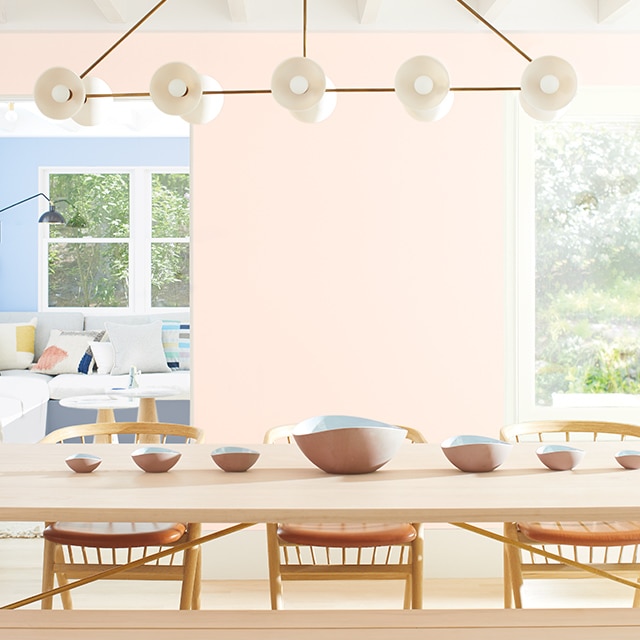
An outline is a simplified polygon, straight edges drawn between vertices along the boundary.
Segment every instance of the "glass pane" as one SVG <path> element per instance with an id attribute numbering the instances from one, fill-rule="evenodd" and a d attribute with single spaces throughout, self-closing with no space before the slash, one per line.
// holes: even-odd
<path id="1" fill-rule="evenodd" d="M 152 174 L 152 237 L 157 238 L 185 238 L 190 236 L 189 174 L 181 173 L 169 173 L 165 174 Z"/>
<path id="2" fill-rule="evenodd" d="M 129 258 L 128 243 L 51 243 L 49 247 L 49 287 L 48 302 L 50 307 L 127 307 L 129 302 L 128 264 Z"/>
<path id="3" fill-rule="evenodd" d="M 189 243 L 153 243 L 152 248 L 152 307 L 188 307 L 190 303 L 189 298 Z"/>
<path id="4" fill-rule="evenodd" d="M 55 201 L 62 199 L 67 200 L 56 205 L 65 218 L 67 225 L 50 225 L 50 238 L 71 237 L 118 238 L 129 237 L 129 173 L 124 174 L 50 174 L 49 179 L 50 198 Z"/>
<path id="5" fill-rule="evenodd" d="M 586 393 L 640 393 L 638 378 L 640 359 L 640 125 L 632 122 L 567 122 L 537 126 L 536 139 L 536 401 L 538 405 L 552 405 L 552 394 L 559 392 Z"/>

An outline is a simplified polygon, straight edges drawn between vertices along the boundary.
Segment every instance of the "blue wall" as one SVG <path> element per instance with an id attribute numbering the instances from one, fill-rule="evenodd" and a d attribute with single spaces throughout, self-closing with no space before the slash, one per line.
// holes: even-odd
<path id="1" fill-rule="evenodd" d="M 189 138 L 153 138 L 0 138 L 0 208 L 16 202 L 39 192 L 39 167 L 90 166 L 116 167 L 121 166 L 189 166 Z M 38 217 L 49 207 L 45 198 L 37 198 L 0 214 L 0 311 L 37 311 L 38 279 Z"/>

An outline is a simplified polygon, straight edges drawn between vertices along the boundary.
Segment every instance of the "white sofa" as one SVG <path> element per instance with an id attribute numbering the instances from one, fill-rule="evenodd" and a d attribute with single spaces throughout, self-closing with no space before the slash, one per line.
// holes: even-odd
<path id="1" fill-rule="evenodd" d="M 80 373 L 62 373 L 51 375 L 34 371 L 32 366 L 28 369 L 0 369 L 0 442 L 36 442 L 52 429 L 95 420 L 96 412 L 92 409 L 74 409 L 62 407 L 58 401 L 71 396 L 104 394 L 110 388 L 129 386 L 129 373 L 116 374 L 92 372 L 88 374 Z M 140 325 L 131 331 L 146 332 L 148 327 L 157 327 L 157 321 L 179 321 L 189 331 L 189 314 L 175 312 L 141 315 L 85 315 L 80 312 L 0 312 L 0 324 L 28 322 L 36 317 L 34 363 L 38 361 L 53 335 L 52 330 L 70 332 L 103 331 L 107 322 L 116 325 Z M 138 380 L 140 386 L 169 386 L 176 389 L 176 395 L 157 400 L 159 420 L 190 424 L 190 374 L 188 363 L 182 362 L 183 369 L 159 372 L 142 370 Z M 135 409 L 118 409 L 115 416 L 120 420 L 135 420 Z"/>

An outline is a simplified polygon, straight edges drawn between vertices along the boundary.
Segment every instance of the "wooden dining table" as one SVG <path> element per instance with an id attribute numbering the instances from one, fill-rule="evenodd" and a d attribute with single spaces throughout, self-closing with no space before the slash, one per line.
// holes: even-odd
<path id="1" fill-rule="evenodd" d="M 503 466 L 489 473 L 465 473 L 453 467 L 436 444 L 404 445 L 390 462 L 374 473 L 351 475 L 333 475 L 323 472 L 308 461 L 295 445 L 249 445 L 261 452 L 261 457 L 247 473 L 225 473 L 214 464 L 209 453 L 218 445 L 171 445 L 183 454 L 177 465 L 167 473 L 144 473 L 130 458 L 135 445 L 20 445 L 0 446 L 0 521 L 174 521 L 214 523 L 337 522 L 497 523 L 520 520 L 640 520 L 640 471 L 628 471 L 618 465 L 613 455 L 621 448 L 619 442 L 583 443 L 586 454 L 581 465 L 572 471 L 554 472 L 541 465 L 535 454 L 536 444 L 516 444 Z M 104 462 L 91 474 L 75 474 L 64 464 L 65 456 L 85 450 L 100 456 Z M 510 619 L 511 631 L 532 613 L 498 610 L 495 629 Z M 607 637 L 626 638 L 626 629 L 640 631 L 640 610 L 622 613 L 624 633 Z M 597 612 L 562 622 L 563 613 L 551 615 L 558 625 L 585 625 L 589 616 L 606 616 Z M 20 619 L 7 617 L 20 612 L 0 611 L 0 629 Z M 527 629 L 542 624 L 543 616 L 533 616 L 537 622 L 528 624 Z M 23 612 L 31 622 L 34 615 L 48 612 Z M 602 618 L 614 629 L 614 617 Z M 421 618 L 423 626 L 430 624 L 426 618 Z M 50 618 L 36 617 L 43 623 Z M 500 638 L 500 633 L 485 637 Z"/>

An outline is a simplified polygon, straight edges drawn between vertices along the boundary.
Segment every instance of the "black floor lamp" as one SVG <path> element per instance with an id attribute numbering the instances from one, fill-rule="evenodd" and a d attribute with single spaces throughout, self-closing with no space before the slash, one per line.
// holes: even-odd
<path id="1" fill-rule="evenodd" d="M 44 197 L 49 203 L 49 209 L 41 215 L 38 221 L 39 223 L 60 224 L 65 224 L 65 220 L 61 214 L 55 209 L 55 202 L 43 193 L 38 193 L 1 209 L 0 208 L 0 213 L 40 196 Z"/>

